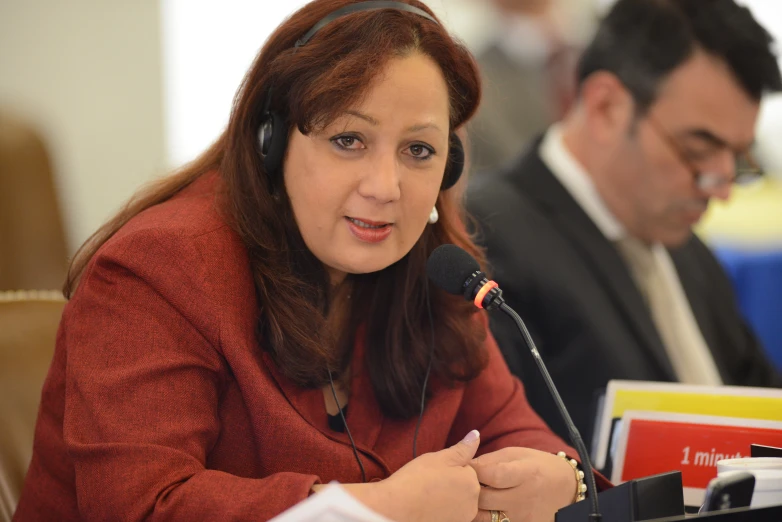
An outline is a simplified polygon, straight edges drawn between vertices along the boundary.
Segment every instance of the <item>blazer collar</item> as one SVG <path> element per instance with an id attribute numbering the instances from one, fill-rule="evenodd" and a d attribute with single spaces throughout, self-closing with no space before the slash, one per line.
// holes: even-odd
<path id="1" fill-rule="evenodd" d="M 388 465 L 373 450 L 380 434 L 384 417 L 376 400 L 364 361 L 365 348 L 363 336 L 358 335 L 355 343 L 351 369 L 350 387 L 346 419 L 357 448 L 363 453 L 373 458 L 389 474 Z M 280 372 L 268 352 L 264 351 L 263 357 L 268 369 L 291 405 L 300 416 L 330 439 L 350 446 L 350 440 L 347 434 L 333 431 L 329 427 L 322 388 L 305 388 L 298 386 Z"/>

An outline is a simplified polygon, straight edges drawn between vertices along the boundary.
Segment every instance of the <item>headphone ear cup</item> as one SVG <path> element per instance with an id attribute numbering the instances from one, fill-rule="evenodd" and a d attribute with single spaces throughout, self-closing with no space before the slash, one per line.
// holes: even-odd
<path id="1" fill-rule="evenodd" d="M 271 110 L 262 123 L 259 132 L 259 136 L 261 151 L 264 167 L 268 174 L 272 175 L 276 175 L 281 169 L 288 139 L 288 124 L 285 118 Z"/>
<path id="2" fill-rule="evenodd" d="M 258 130 L 258 140 L 262 159 L 265 159 L 269 149 L 273 126 L 272 120 L 269 114 L 265 114 Z"/>
<path id="3" fill-rule="evenodd" d="M 461 140 L 455 133 L 451 133 L 449 139 L 449 145 L 448 160 L 446 166 L 445 172 L 441 186 L 441 190 L 445 190 L 449 189 L 455 185 L 461 176 L 464 169 L 465 159 L 465 151 Z"/>

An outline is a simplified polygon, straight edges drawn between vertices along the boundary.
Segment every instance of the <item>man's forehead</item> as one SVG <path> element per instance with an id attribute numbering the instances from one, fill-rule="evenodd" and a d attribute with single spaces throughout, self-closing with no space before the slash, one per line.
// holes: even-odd
<path id="1" fill-rule="evenodd" d="M 749 147 L 754 139 L 754 132 L 760 103 L 748 95 L 725 63 L 698 50 L 694 55 L 669 75 L 661 84 L 657 99 L 653 108 L 675 128 L 677 133 L 682 133 L 693 138 L 701 138 L 708 141 L 721 141 L 733 148 Z"/>

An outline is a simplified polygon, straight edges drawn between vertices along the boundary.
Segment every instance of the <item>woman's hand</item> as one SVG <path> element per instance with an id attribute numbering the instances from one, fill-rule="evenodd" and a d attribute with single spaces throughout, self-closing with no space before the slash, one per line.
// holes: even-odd
<path id="1" fill-rule="evenodd" d="M 450 522 L 471 522 L 478 512 L 479 495 L 481 489 L 476 472 L 470 464 L 479 446 L 479 433 L 474 430 L 456 445 L 437 452 L 422 455 L 408 463 L 387 479 L 375 483 L 345 485 L 345 489 L 370 508 L 392 520 L 403 522 L 430 522 L 434 520 L 442 520 Z"/>
<path id="2" fill-rule="evenodd" d="M 511 522 L 554 522 L 556 512 L 561 508 L 572 503 L 576 494 L 577 483 L 573 468 L 565 459 L 549 453 L 527 448 L 509 447 L 479 457 L 473 460 L 472 465 L 482 486 L 478 506 L 480 510 L 473 522 L 491 522 L 491 510 L 502 510 Z"/>

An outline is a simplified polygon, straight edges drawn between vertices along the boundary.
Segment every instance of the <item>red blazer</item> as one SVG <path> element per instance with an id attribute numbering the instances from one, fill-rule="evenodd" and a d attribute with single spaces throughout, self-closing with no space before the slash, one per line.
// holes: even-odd
<path id="1" fill-rule="evenodd" d="M 347 435 L 329 430 L 322 390 L 297 388 L 282 375 L 256 341 L 255 324 L 258 310 L 245 247 L 216 210 L 213 177 L 204 177 L 172 199 L 139 214 L 102 247 L 90 263 L 77 290 L 64 311 L 52 365 L 44 386 L 34 445 L 34 453 L 14 520 L 147 520 L 267 520 L 308 496 L 312 484 L 335 480 L 346 483 L 362 480 Z M 521 383 L 510 374 L 493 339 L 488 336 L 484 348 L 490 355 L 488 368 L 474 381 L 456 388 L 436 387 L 424 415 L 417 445 L 421 453 L 439 450 L 455 443 L 473 428 L 481 431 L 481 454 L 509 446 L 526 446 L 550 452 L 576 453 L 546 427 L 528 405 Z M 363 346 L 355 348 L 347 419 L 370 479 L 386 478 L 410 460 L 416 419 L 401 421 L 384 418 L 373 395 L 367 374 L 362 371 Z"/>

